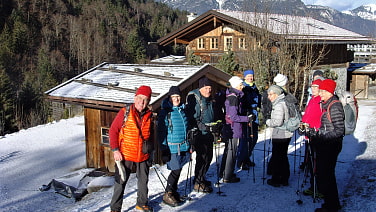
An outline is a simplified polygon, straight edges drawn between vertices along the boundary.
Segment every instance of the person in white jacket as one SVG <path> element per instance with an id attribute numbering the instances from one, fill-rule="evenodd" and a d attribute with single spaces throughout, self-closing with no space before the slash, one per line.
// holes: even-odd
<path id="1" fill-rule="evenodd" d="M 285 95 L 281 87 L 276 85 L 272 85 L 268 90 L 268 98 L 272 103 L 272 107 L 271 118 L 266 121 L 268 127 L 272 128 L 272 156 L 270 160 L 271 169 L 272 178 L 267 180 L 267 184 L 276 187 L 283 186 L 287 186 L 290 173 L 289 160 L 288 162 L 287 152 L 289 143 L 293 134 L 294 133 L 290 132 L 282 127 L 285 121 L 289 119 L 289 115 L 287 106 L 284 99 Z"/>

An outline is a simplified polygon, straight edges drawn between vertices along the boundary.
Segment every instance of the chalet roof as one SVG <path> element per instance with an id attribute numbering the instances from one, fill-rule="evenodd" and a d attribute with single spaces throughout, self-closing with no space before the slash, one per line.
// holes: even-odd
<path id="1" fill-rule="evenodd" d="M 371 38 L 350 31 L 309 17 L 296 16 L 277 14 L 260 13 L 220 10 L 210 10 L 185 25 L 179 29 L 158 40 L 159 45 L 167 45 L 174 42 L 187 44 L 191 41 L 223 25 L 227 25 L 249 30 L 253 32 L 260 33 L 264 30 L 271 32 L 271 36 L 283 36 L 290 40 L 306 40 L 310 39 L 322 42 L 331 43 L 370 43 L 372 42 Z"/>
<path id="2" fill-rule="evenodd" d="M 376 63 L 371 63 L 367 65 L 353 71 L 352 73 L 355 74 L 367 74 L 369 75 L 376 74 Z"/>
<path id="3" fill-rule="evenodd" d="M 77 104 L 97 108 L 103 108 L 113 110 L 123 107 L 127 103 L 133 103 L 133 99 L 137 88 L 143 85 L 147 85 L 151 87 L 153 92 L 150 103 L 154 109 L 159 107 L 161 102 L 169 90 L 170 86 L 175 85 L 179 86 L 182 90 L 198 80 L 202 76 L 206 76 L 213 81 L 225 87 L 228 80 L 231 76 L 228 74 L 207 64 L 202 66 L 175 65 L 115 64 L 103 63 L 45 92 L 47 98 L 53 101 Z"/>

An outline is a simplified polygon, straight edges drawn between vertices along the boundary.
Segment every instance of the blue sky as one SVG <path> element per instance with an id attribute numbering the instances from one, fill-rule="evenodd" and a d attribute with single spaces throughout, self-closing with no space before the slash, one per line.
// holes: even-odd
<path id="1" fill-rule="evenodd" d="M 356 8 L 362 5 L 371 4 L 376 4 L 376 1 L 374 0 L 301 0 L 307 5 L 317 5 L 328 6 L 337 10 L 342 11 L 347 10 L 351 10 Z"/>

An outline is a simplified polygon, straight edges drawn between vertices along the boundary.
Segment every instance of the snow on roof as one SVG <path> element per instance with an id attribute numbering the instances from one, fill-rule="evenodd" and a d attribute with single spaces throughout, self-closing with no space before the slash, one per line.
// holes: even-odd
<path id="1" fill-rule="evenodd" d="M 376 72 L 376 63 L 371 63 L 367 65 L 355 70 L 355 71 L 352 72 L 355 74 L 375 74 Z"/>
<path id="2" fill-rule="evenodd" d="M 151 63 L 161 63 L 170 64 L 180 62 L 184 62 L 186 58 L 185 56 L 178 56 L 174 55 L 170 55 L 168 56 L 152 60 L 151 59 Z"/>
<path id="3" fill-rule="evenodd" d="M 232 11 L 222 10 L 215 10 L 218 12 L 228 16 L 242 21 L 257 27 L 265 29 L 276 34 L 283 35 L 287 35 L 289 39 L 306 39 L 335 40 L 367 41 L 370 41 L 370 38 L 348 30 L 308 17 L 297 16 L 278 14 L 259 13 L 249 12 Z"/>
<path id="4" fill-rule="evenodd" d="M 110 102 L 131 103 L 133 102 L 135 91 L 142 85 L 147 85 L 152 88 L 152 92 L 151 104 L 161 96 L 168 92 L 169 86 L 178 85 L 193 75 L 206 66 L 170 65 L 120 64 L 115 64 L 103 63 L 51 89 L 45 93 L 53 97 L 80 99 L 102 101 Z"/>

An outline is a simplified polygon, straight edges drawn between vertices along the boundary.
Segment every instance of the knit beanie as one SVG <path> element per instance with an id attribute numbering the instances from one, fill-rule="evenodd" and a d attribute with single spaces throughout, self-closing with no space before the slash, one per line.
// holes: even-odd
<path id="1" fill-rule="evenodd" d="M 282 88 L 276 85 L 271 85 L 268 89 L 267 93 L 268 92 L 269 93 L 271 91 L 276 94 L 279 95 L 281 95 L 283 91 L 282 92 Z"/>
<path id="2" fill-rule="evenodd" d="M 288 80 L 286 76 L 281 74 L 277 74 L 274 78 L 273 80 L 276 84 L 277 85 L 281 87 L 285 86 L 286 85 Z"/>
<path id="3" fill-rule="evenodd" d="M 208 86 L 212 86 L 212 85 L 210 81 L 207 77 L 203 77 L 199 79 L 199 89 L 201 89 L 203 87 Z"/>
<path id="4" fill-rule="evenodd" d="M 150 100 L 152 91 L 151 88 L 148 86 L 143 85 L 141 86 L 137 89 L 135 96 L 136 94 L 136 96 L 141 94 L 147 96 Z"/>
<path id="5" fill-rule="evenodd" d="M 336 82 L 334 80 L 328 79 L 326 79 L 322 81 L 320 85 L 320 90 L 325 90 L 333 94 L 334 94 L 334 93 L 336 86 Z"/>
<path id="6" fill-rule="evenodd" d="M 239 85 L 243 83 L 243 81 L 240 77 L 236 76 L 231 77 L 229 80 L 229 84 L 230 82 L 231 87 L 235 88 L 239 86 Z"/>
<path id="7" fill-rule="evenodd" d="M 313 73 L 312 77 L 313 76 L 314 79 L 316 75 L 317 76 L 323 77 L 323 72 L 321 70 L 317 70 Z"/>
<path id="8" fill-rule="evenodd" d="M 173 95 L 177 95 L 181 96 L 181 92 L 178 86 L 171 86 L 169 90 L 168 96 L 169 94 L 169 96 Z"/>
<path id="9" fill-rule="evenodd" d="M 247 70 L 245 71 L 244 72 L 244 77 L 245 77 L 250 74 L 253 75 L 254 75 L 254 71 L 252 70 Z"/>
<path id="10" fill-rule="evenodd" d="M 312 84 L 313 85 L 314 85 L 321 86 L 319 85 L 323 82 L 322 81 L 321 79 L 317 79 L 313 81 Z"/>

